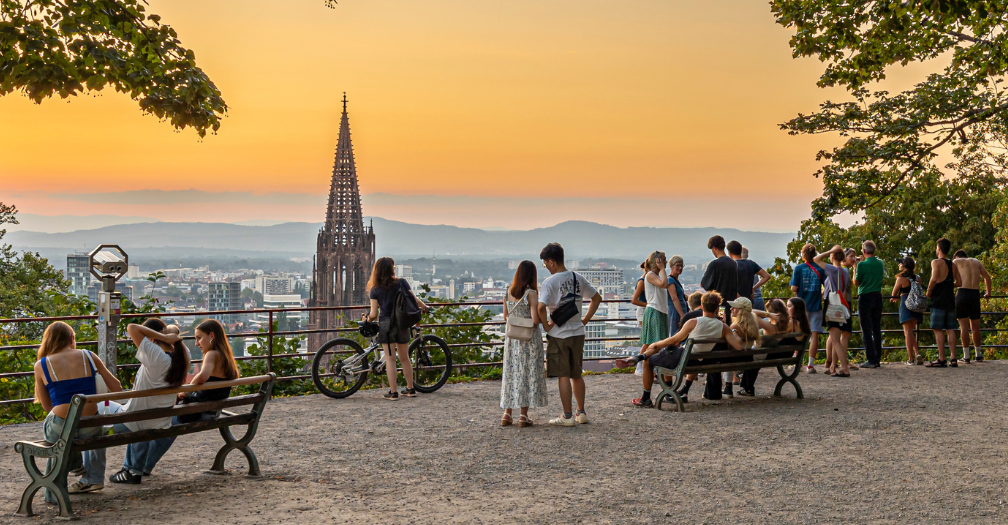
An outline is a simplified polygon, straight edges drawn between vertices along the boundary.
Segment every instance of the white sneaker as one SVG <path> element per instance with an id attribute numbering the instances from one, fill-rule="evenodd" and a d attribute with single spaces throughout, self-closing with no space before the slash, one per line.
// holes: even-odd
<path id="1" fill-rule="evenodd" d="M 97 491 L 104 488 L 104 484 L 87 484 L 79 480 L 68 487 L 68 493 L 73 494 L 78 494 Z"/>
<path id="2" fill-rule="evenodd" d="M 572 427 L 576 425 L 576 419 L 573 417 L 567 418 L 562 415 L 554 419 L 549 419 L 549 424 L 553 426 L 559 426 Z"/>
<path id="3" fill-rule="evenodd" d="M 587 413 L 582 412 L 578 413 L 575 417 L 575 421 L 579 424 L 588 424 L 589 420 L 586 414 Z"/>

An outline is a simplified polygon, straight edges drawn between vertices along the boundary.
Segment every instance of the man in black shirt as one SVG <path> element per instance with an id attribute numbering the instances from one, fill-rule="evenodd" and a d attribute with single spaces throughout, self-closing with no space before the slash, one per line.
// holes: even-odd
<path id="1" fill-rule="evenodd" d="M 738 270 L 736 262 L 725 254 L 725 239 L 719 235 L 715 235 L 708 240 L 708 247 L 716 258 L 708 264 L 701 282 L 701 287 L 706 291 L 716 291 L 722 296 L 724 309 L 724 323 L 731 325 L 730 309 L 727 305 L 728 301 L 738 298 Z"/>
<path id="2" fill-rule="evenodd" d="M 771 279 L 768 272 L 760 267 L 756 262 L 742 257 L 743 247 L 740 242 L 734 240 L 727 243 L 726 247 L 729 257 L 735 261 L 737 266 L 738 296 L 747 298 L 753 301 L 754 290 L 758 289 Z M 760 275 L 760 282 L 755 282 L 754 276 Z"/>

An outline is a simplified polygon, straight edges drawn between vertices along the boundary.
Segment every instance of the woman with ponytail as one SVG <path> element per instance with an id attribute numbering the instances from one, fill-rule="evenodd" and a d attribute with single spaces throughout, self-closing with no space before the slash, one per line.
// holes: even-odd
<path id="1" fill-rule="evenodd" d="M 189 357 L 176 326 L 168 327 L 161 319 L 151 318 L 142 325 L 130 323 L 127 327 L 127 332 L 137 349 L 136 358 L 140 363 L 134 382 L 134 391 L 182 386 L 189 367 Z M 149 449 L 148 442 L 128 445 L 122 469 L 108 479 L 114 483 L 140 483 L 142 467 L 146 462 Z M 97 449 L 85 452 L 85 466 L 89 473 L 82 481 L 92 484 L 102 485 L 106 464 L 106 449 Z M 120 408 L 122 412 L 130 412 L 174 406 L 175 398 L 173 394 L 133 398 Z M 171 418 L 163 418 L 112 425 L 113 433 L 135 432 L 144 430 L 170 428 Z M 91 477 L 93 473 L 101 473 L 98 478 Z"/>

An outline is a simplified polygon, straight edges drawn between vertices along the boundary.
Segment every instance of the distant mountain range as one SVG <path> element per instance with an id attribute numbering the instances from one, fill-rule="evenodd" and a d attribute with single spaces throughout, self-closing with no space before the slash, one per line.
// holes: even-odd
<path id="1" fill-rule="evenodd" d="M 683 255 L 688 261 L 706 261 L 712 256 L 706 246 L 709 236 L 720 234 L 728 240 L 737 239 L 749 248 L 751 258 L 764 263 L 782 255 L 794 234 L 753 232 L 719 228 L 655 228 L 641 227 L 621 228 L 584 221 L 568 221 L 549 227 L 523 231 L 508 230 L 496 231 L 441 225 L 420 225 L 382 219 L 372 218 L 376 234 L 377 254 L 398 257 L 440 257 L 456 259 L 472 259 L 537 258 L 540 249 L 549 242 L 561 242 L 570 259 L 593 258 L 616 258 L 641 260 L 654 250 Z M 309 257 L 315 253 L 316 237 L 322 223 L 287 223 L 261 226 L 218 223 L 188 223 L 153 222 L 116 225 L 64 233 L 46 233 L 26 231 L 10 231 L 3 240 L 19 249 L 39 251 L 56 262 L 61 254 L 89 250 L 102 243 L 117 243 L 133 257 L 179 255 L 259 257 Z"/>

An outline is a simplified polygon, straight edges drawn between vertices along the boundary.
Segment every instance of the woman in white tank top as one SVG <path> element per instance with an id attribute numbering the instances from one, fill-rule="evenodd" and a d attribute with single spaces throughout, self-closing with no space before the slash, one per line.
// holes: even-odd
<path id="1" fill-rule="evenodd" d="M 646 351 L 648 345 L 668 337 L 668 282 L 665 270 L 666 262 L 666 257 L 663 252 L 655 251 L 648 258 L 646 264 L 648 271 L 644 279 L 644 286 L 647 305 L 644 312 L 641 335 L 642 352 Z"/>

